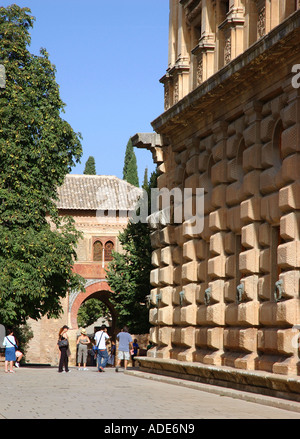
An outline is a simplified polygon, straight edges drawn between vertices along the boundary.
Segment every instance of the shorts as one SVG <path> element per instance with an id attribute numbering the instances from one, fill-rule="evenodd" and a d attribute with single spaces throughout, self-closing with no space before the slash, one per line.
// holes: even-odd
<path id="1" fill-rule="evenodd" d="M 17 358 L 22 355 L 22 352 L 18 350 L 15 352 L 16 358 Z"/>
<path id="2" fill-rule="evenodd" d="M 15 348 L 13 347 L 11 348 L 6 348 L 5 351 L 5 361 L 16 361 Z"/>
<path id="3" fill-rule="evenodd" d="M 118 351 L 118 359 L 121 360 L 128 360 L 130 359 L 130 355 L 129 352 L 125 351 Z"/>

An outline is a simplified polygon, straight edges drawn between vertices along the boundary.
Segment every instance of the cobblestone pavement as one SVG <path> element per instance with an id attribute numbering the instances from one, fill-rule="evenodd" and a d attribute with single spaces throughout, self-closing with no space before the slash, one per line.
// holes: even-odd
<path id="1" fill-rule="evenodd" d="M 98 373 L 95 368 L 91 368 L 87 371 L 80 371 L 75 368 L 71 368 L 71 373 L 58 373 L 56 368 L 45 368 L 23 367 L 10 374 L 0 370 L 0 419 L 151 419 L 155 420 L 164 419 L 195 419 L 300 419 L 300 404 L 249 394 L 245 396 L 235 390 L 222 389 L 206 385 L 194 383 L 194 388 L 186 387 L 181 380 L 161 378 L 148 379 L 148 375 L 138 371 L 132 371 L 115 373 L 115 369 L 107 368 L 105 373 Z M 279 404 L 278 407 L 271 407 L 270 404 Z M 257 402 L 266 402 L 266 406 Z M 248 396 L 253 400 L 247 400 Z"/>

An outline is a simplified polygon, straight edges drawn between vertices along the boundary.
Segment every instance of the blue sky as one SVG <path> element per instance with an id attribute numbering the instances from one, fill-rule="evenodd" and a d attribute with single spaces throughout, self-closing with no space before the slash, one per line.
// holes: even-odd
<path id="1" fill-rule="evenodd" d="M 163 85 L 158 81 L 166 72 L 168 57 L 168 26 L 169 0 L 26 0 L 12 1 L 0 0 L 0 5 L 6 7 L 14 3 L 22 7 L 29 7 L 36 20 L 31 35 L 32 39 L 30 49 L 31 53 L 38 54 L 41 47 L 46 48 L 49 53 L 51 62 L 56 65 L 57 73 L 56 78 L 60 88 L 61 97 L 66 105 L 64 117 L 75 131 L 82 133 L 83 156 L 80 164 L 73 168 L 72 173 L 83 174 L 85 163 L 89 156 L 95 156 L 97 174 L 114 175 L 122 179 L 125 150 L 129 138 L 137 132 L 153 132 L 151 122 L 163 112 Z M 140 184 L 142 184 L 145 168 L 148 167 L 149 175 L 154 168 L 151 153 L 145 150 L 135 149 L 138 165 Z"/>

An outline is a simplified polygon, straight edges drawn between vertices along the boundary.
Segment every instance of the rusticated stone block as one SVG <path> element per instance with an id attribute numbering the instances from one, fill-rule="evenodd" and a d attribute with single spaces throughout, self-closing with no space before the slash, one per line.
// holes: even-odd
<path id="1" fill-rule="evenodd" d="M 216 325 L 223 326 L 225 323 L 225 304 L 221 302 L 222 303 L 217 303 L 213 305 L 206 306 L 201 304 L 198 308 L 197 317 L 197 324 L 204 326 L 207 325 Z"/>
<path id="2" fill-rule="evenodd" d="M 261 200 L 261 218 L 270 223 L 271 224 L 275 224 L 279 223 L 281 215 L 282 214 L 280 209 L 279 208 L 279 196 L 278 192 L 276 192 L 270 195 L 266 196 L 264 196 Z"/>
<path id="3" fill-rule="evenodd" d="M 161 263 L 165 265 L 172 265 L 172 256 L 173 246 L 168 246 L 161 249 Z"/>
<path id="4" fill-rule="evenodd" d="M 244 289 L 243 298 L 241 299 L 248 300 L 257 300 L 258 287 L 258 283 L 259 277 L 256 275 L 250 275 L 252 276 L 243 277 L 240 281 L 244 285 Z"/>
<path id="5" fill-rule="evenodd" d="M 261 171 L 259 170 L 253 170 L 244 175 L 243 182 L 242 186 L 243 194 L 247 198 L 253 195 L 255 195 L 259 193 L 260 183 L 260 177 Z"/>
<path id="6" fill-rule="evenodd" d="M 210 304 L 212 304 L 218 302 L 223 302 L 224 292 L 224 281 L 220 279 L 212 281 L 209 283 L 210 293 Z M 203 300 L 204 302 L 204 298 L 203 296 Z"/>
<path id="7" fill-rule="evenodd" d="M 236 271 L 237 259 L 236 255 L 232 255 L 226 258 L 225 269 L 225 273 L 226 277 L 229 277 L 234 278 L 236 274 Z"/>
<path id="8" fill-rule="evenodd" d="M 161 246 L 160 235 L 160 231 L 155 231 L 150 234 L 151 244 L 151 245 L 153 249 L 160 248 Z"/>
<path id="9" fill-rule="evenodd" d="M 155 325 L 157 325 L 158 309 L 156 308 L 150 308 L 149 313 L 149 320 L 150 324 Z"/>
<path id="10" fill-rule="evenodd" d="M 219 327 L 214 327 L 216 328 L 204 328 L 196 329 L 195 332 L 195 345 L 199 347 L 206 347 L 212 349 L 222 349 L 223 345 L 223 333 L 224 329 Z"/>
<path id="11" fill-rule="evenodd" d="M 173 323 L 173 307 L 171 306 L 165 306 L 167 307 L 160 308 L 158 309 L 157 318 L 157 325 L 164 325 L 171 326 Z"/>
<path id="12" fill-rule="evenodd" d="M 208 254 L 208 246 L 207 242 L 202 239 L 196 241 L 196 254 L 197 258 L 201 260 L 205 260 L 207 258 Z"/>
<path id="13" fill-rule="evenodd" d="M 199 162 L 198 155 L 192 157 L 187 161 L 186 166 L 185 172 L 189 175 L 197 174 L 199 171 Z"/>
<path id="14" fill-rule="evenodd" d="M 227 228 L 231 230 L 235 233 L 240 233 L 242 226 L 240 211 L 240 205 L 234 207 L 228 208 L 227 215 Z"/>
<path id="15" fill-rule="evenodd" d="M 198 265 L 197 273 L 198 279 L 201 282 L 205 282 L 207 277 L 207 262 L 205 261 L 201 261 L 203 262 L 199 262 Z"/>
<path id="16" fill-rule="evenodd" d="M 196 302 L 196 298 L 198 294 L 200 287 L 198 284 L 190 283 L 190 284 L 183 286 L 184 298 L 184 303 L 187 304 L 195 304 Z"/>
<path id="17" fill-rule="evenodd" d="M 216 211 L 210 213 L 209 216 L 209 226 L 212 231 L 217 231 L 226 230 L 227 226 L 227 209 L 223 208 L 221 208 Z"/>
<path id="18" fill-rule="evenodd" d="M 298 299 L 291 299 L 285 301 L 276 303 L 272 302 L 265 302 L 260 305 L 260 324 L 268 326 L 277 326 L 289 325 L 293 326 L 299 323 L 299 303 Z"/>
<path id="19" fill-rule="evenodd" d="M 285 183 L 288 183 L 299 180 L 300 176 L 300 153 L 296 153 L 289 156 L 284 159 L 282 165 L 282 178 Z"/>
<path id="20" fill-rule="evenodd" d="M 235 302 L 236 300 L 237 293 L 236 286 L 237 286 L 236 283 L 237 283 L 235 279 L 229 279 L 231 280 L 227 280 L 224 284 L 224 300 L 227 302 Z"/>
<path id="21" fill-rule="evenodd" d="M 173 283 L 173 268 L 172 266 L 169 266 L 161 268 L 157 269 L 159 270 L 158 275 L 160 285 L 161 284 L 168 285 L 172 285 Z"/>
<path id="22" fill-rule="evenodd" d="M 288 240 L 299 240 L 299 232 L 300 216 L 298 212 L 293 212 L 288 214 L 281 217 L 280 222 L 280 234 L 283 239 Z"/>
<path id="23" fill-rule="evenodd" d="M 184 166 L 180 164 L 181 165 L 176 166 L 174 174 L 174 179 L 176 184 L 181 184 L 183 180 L 185 169 L 185 167 Z M 162 187 L 167 187 L 165 186 L 159 186 Z"/>
<path id="24" fill-rule="evenodd" d="M 259 244 L 262 246 L 266 247 L 271 245 L 271 239 L 270 241 L 271 233 L 271 227 L 268 223 L 264 223 L 259 226 Z"/>
<path id="25" fill-rule="evenodd" d="M 257 221 L 261 219 L 260 216 L 260 209 L 261 201 L 260 197 L 253 197 L 250 199 L 246 200 L 241 203 L 241 210 L 240 212 L 242 221 L 247 222 Z"/>
<path id="26" fill-rule="evenodd" d="M 175 264 L 181 264 L 182 260 L 182 248 L 178 246 L 174 246 L 172 256 L 174 265 Z"/>
<path id="27" fill-rule="evenodd" d="M 158 342 L 158 327 L 152 326 L 154 327 L 150 327 L 149 334 L 149 340 L 153 342 L 151 343 L 157 344 Z"/>
<path id="28" fill-rule="evenodd" d="M 219 184 L 219 185 L 215 187 L 212 189 L 211 198 L 211 204 L 215 207 L 221 207 L 224 205 L 224 201 L 226 198 L 226 191 L 227 185 L 225 184 Z"/>
<path id="29" fill-rule="evenodd" d="M 192 261 L 196 260 L 196 253 L 197 245 L 199 240 L 195 239 L 192 239 L 183 244 L 183 258 L 186 260 Z"/>
<path id="30" fill-rule="evenodd" d="M 296 182 L 279 190 L 279 206 L 282 212 L 288 212 L 295 209 L 300 209 L 300 179 Z"/>
<path id="31" fill-rule="evenodd" d="M 262 194 L 266 194 L 274 192 L 277 190 L 276 180 L 277 174 L 278 176 L 278 171 L 276 168 L 272 167 L 270 168 L 265 170 L 260 173 L 260 191 Z"/>
<path id="32" fill-rule="evenodd" d="M 274 127 L 275 123 L 274 118 L 273 120 L 273 115 L 271 115 L 261 120 L 261 140 L 265 143 L 271 140 L 272 140 Z"/>
<path id="33" fill-rule="evenodd" d="M 168 245 L 175 244 L 176 242 L 175 231 L 175 227 L 170 225 L 168 226 L 167 226 L 159 232 L 159 237 L 161 244 Z"/>
<path id="34" fill-rule="evenodd" d="M 191 188 L 193 192 L 193 194 L 196 194 L 196 189 L 200 187 L 200 182 L 199 178 L 200 176 L 199 174 L 195 174 L 190 176 L 185 179 L 185 188 Z"/>
<path id="35" fill-rule="evenodd" d="M 228 233 L 226 233 L 224 241 L 224 249 L 227 254 L 234 254 L 236 250 L 236 238 L 234 233 L 230 232 Z"/>
<path id="36" fill-rule="evenodd" d="M 244 130 L 244 138 L 246 146 L 248 146 L 248 147 L 256 143 L 257 137 L 257 124 L 255 123 L 253 123 Z"/>
<path id="37" fill-rule="evenodd" d="M 175 267 L 173 271 L 173 281 L 175 285 L 180 285 L 182 283 L 182 279 L 181 275 L 182 271 L 182 267 L 183 266 L 179 265 Z"/>
<path id="38" fill-rule="evenodd" d="M 197 282 L 197 273 L 198 265 L 197 261 L 192 261 L 182 265 L 182 280 L 185 282 Z"/>
<path id="39" fill-rule="evenodd" d="M 160 297 L 161 295 L 160 301 L 160 305 L 163 306 L 167 306 L 172 304 L 173 288 L 174 287 L 169 286 L 168 287 L 160 288 Z"/>
<path id="40" fill-rule="evenodd" d="M 159 286 L 159 268 L 156 269 L 152 270 L 151 269 L 150 276 L 150 284 L 153 286 Z"/>
<path id="41" fill-rule="evenodd" d="M 256 351 L 257 347 L 257 329 L 255 328 L 239 329 L 241 328 L 232 328 L 228 329 L 224 329 L 224 348 L 231 350 L 246 352 L 252 352 Z"/>
<path id="42" fill-rule="evenodd" d="M 180 323 L 183 325 L 196 325 L 197 317 L 197 306 L 195 305 L 187 305 L 189 306 L 185 306 L 181 307 L 180 312 Z"/>
<path id="43" fill-rule="evenodd" d="M 243 168 L 248 171 L 256 169 L 261 169 L 262 165 L 261 164 L 261 144 L 254 144 L 246 149 L 243 154 Z"/>
<path id="44" fill-rule="evenodd" d="M 157 339 L 158 339 L 157 343 L 158 343 L 161 345 L 167 346 L 171 345 L 172 333 L 174 330 L 173 328 L 169 327 L 160 327 L 158 330 L 158 335 Z"/>
<path id="45" fill-rule="evenodd" d="M 151 262 L 154 267 L 159 267 L 160 263 L 160 249 L 157 249 L 153 251 L 152 254 Z"/>
<path id="46" fill-rule="evenodd" d="M 258 246 L 259 225 L 258 223 L 253 223 L 248 225 L 247 225 L 242 228 L 241 239 L 241 243 L 243 247 L 248 248 L 257 248 Z"/>
<path id="47" fill-rule="evenodd" d="M 175 328 L 172 332 L 172 344 L 179 346 L 187 347 L 188 348 L 194 346 L 195 342 L 195 328 L 193 327 L 187 327 L 185 328 Z"/>
<path id="48" fill-rule="evenodd" d="M 280 354 L 287 355 L 291 355 L 296 353 L 298 348 L 297 344 L 297 340 L 295 341 L 295 335 L 297 337 L 297 332 L 291 328 L 287 329 L 275 329 L 260 329 L 258 332 L 258 350 L 267 353 Z"/>
<path id="49" fill-rule="evenodd" d="M 261 276 L 258 281 L 258 297 L 263 300 L 270 300 L 273 298 L 275 286 L 271 284 L 271 279 L 272 281 L 271 275 L 267 275 L 265 276 Z"/>
<path id="50" fill-rule="evenodd" d="M 297 120 L 297 106 L 295 101 L 294 101 L 284 108 L 283 109 L 281 112 L 281 114 L 282 122 L 285 128 L 286 128 L 292 125 L 296 124 Z"/>
<path id="51" fill-rule="evenodd" d="M 283 289 L 284 293 L 283 297 L 286 298 L 298 298 L 300 293 L 299 289 L 300 287 L 300 271 L 298 270 L 291 270 L 293 271 L 289 271 L 281 273 L 279 277 L 283 282 Z"/>
<path id="52" fill-rule="evenodd" d="M 212 255 L 220 255 L 224 253 L 224 244 L 225 232 L 218 232 L 220 233 L 216 233 L 210 237 L 210 251 Z"/>
<path id="53" fill-rule="evenodd" d="M 226 256 L 221 255 L 214 258 L 209 259 L 208 262 L 208 269 L 207 267 L 208 275 L 214 278 L 219 277 L 224 278 L 225 276 L 225 272 Z"/>
<path id="54" fill-rule="evenodd" d="M 237 304 L 233 303 L 226 305 L 226 324 L 233 326 L 249 326 L 258 325 L 259 306 L 259 302 L 253 301 Z"/>
<path id="55" fill-rule="evenodd" d="M 172 300 L 173 305 L 180 305 L 180 295 L 179 293 L 183 290 L 181 284 L 180 286 L 176 286 L 174 289 L 173 287 Z"/>
<path id="56" fill-rule="evenodd" d="M 300 146 L 299 146 L 297 138 L 298 134 L 298 127 L 299 126 L 295 125 L 290 127 L 283 131 L 282 136 L 281 152 L 283 157 L 285 157 L 296 152 L 299 152 Z"/>
<path id="57" fill-rule="evenodd" d="M 300 241 L 293 241 L 280 245 L 278 248 L 278 265 L 283 268 L 299 268 L 300 266 Z"/>
<path id="58" fill-rule="evenodd" d="M 157 303 L 156 299 L 158 294 L 159 294 L 160 290 L 159 288 L 155 288 L 150 291 L 150 301 L 151 305 L 156 306 L 157 304 Z"/>
<path id="59" fill-rule="evenodd" d="M 271 252 L 270 248 L 266 248 L 268 249 L 261 250 L 260 253 L 260 262 L 259 267 L 261 272 L 266 273 L 270 273 L 271 271 L 271 260 L 272 262 L 271 256 Z"/>
<path id="60" fill-rule="evenodd" d="M 246 273 L 259 273 L 259 263 L 260 251 L 257 249 L 252 249 L 241 253 L 239 257 L 239 268 L 241 272 Z"/>

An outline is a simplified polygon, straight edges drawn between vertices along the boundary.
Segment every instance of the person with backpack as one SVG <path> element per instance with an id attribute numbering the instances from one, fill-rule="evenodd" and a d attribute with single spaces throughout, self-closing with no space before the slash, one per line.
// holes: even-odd
<path id="1" fill-rule="evenodd" d="M 106 325 L 102 325 L 100 329 L 100 330 L 95 333 L 95 344 L 97 348 L 98 371 L 99 372 L 105 372 L 105 368 L 107 364 L 109 358 L 106 346 L 106 342 L 108 341 L 109 337 L 107 333 L 107 330 Z"/>

